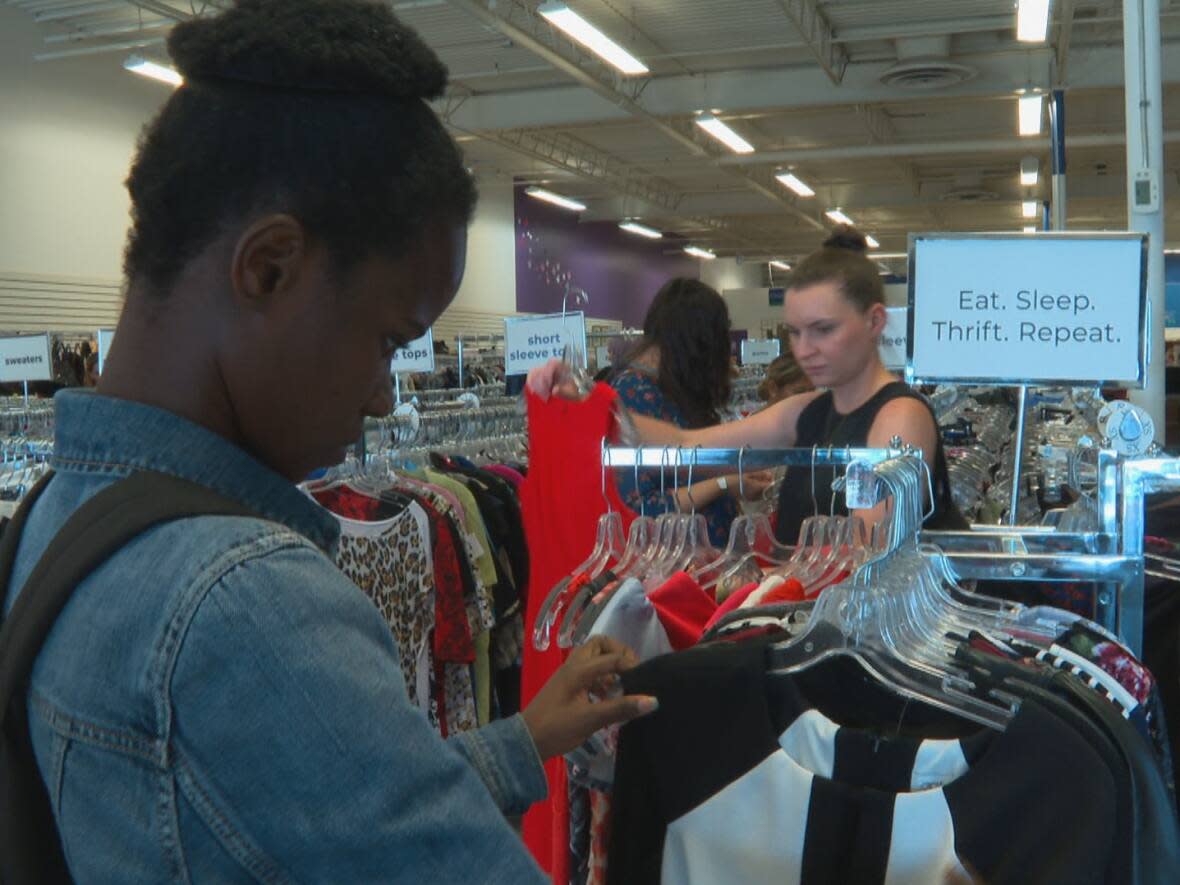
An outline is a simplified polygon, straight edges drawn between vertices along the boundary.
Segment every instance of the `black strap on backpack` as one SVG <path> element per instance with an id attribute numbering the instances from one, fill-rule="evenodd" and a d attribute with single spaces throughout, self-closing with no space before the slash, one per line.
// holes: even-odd
<path id="1" fill-rule="evenodd" d="M 127 543 L 151 527 L 177 519 L 205 515 L 256 516 L 240 504 L 199 485 L 159 473 L 141 471 L 104 488 L 71 515 L 36 564 L 7 619 L 3 619 L 3 601 L 7 595 L 20 538 L 29 511 L 53 475 L 47 473 L 24 500 L 0 537 L 0 766 L 0 885 L 70 882 L 49 798 L 36 763 L 28 729 L 27 688 L 33 665 L 55 621 L 79 583 Z"/>

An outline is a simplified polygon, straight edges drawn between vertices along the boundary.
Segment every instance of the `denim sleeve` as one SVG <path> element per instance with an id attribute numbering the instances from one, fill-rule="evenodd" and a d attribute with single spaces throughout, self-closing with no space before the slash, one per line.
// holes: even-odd
<path id="1" fill-rule="evenodd" d="M 479 775 L 500 809 L 507 814 L 522 814 L 532 803 L 545 799 L 548 787 L 542 762 L 521 714 L 516 714 L 510 718 L 497 721 L 475 731 L 453 735 L 448 742 L 464 756 Z"/>
<path id="2" fill-rule="evenodd" d="M 540 883 L 545 880 L 497 806 L 520 807 L 543 793 L 539 761 L 522 721 L 508 720 L 461 741 L 445 742 L 433 732 L 423 714 L 409 703 L 392 636 L 374 605 L 316 549 L 294 540 L 286 547 L 242 558 L 220 576 L 175 629 L 184 633 L 166 696 L 172 727 L 169 744 L 177 774 L 174 800 L 180 808 L 182 854 L 215 842 L 252 876 L 261 881 L 420 882 Z"/>

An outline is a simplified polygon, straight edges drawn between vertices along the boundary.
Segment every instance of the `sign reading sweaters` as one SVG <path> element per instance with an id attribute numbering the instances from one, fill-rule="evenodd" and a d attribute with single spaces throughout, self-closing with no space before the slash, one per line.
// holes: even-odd
<path id="1" fill-rule="evenodd" d="M 1090 385 L 1112 383 L 1140 388 L 1144 381 L 1147 314 L 1146 289 L 1146 236 L 1139 234 L 1041 234 L 911 235 L 909 281 L 910 318 L 907 379 L 913 382 L 951 382 L 1009 385 L 1026 383 Z"/>
<path id="2" fill-rule="evenodd" d="M 0 338 L 0 382 L 52 380 L 52 365 L 48 332 L 37 335 Z"/>

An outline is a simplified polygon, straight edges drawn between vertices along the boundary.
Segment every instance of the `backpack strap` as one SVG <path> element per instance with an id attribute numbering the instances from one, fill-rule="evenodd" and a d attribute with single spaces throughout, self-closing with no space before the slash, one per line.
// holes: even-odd
<path id="1" fill-rule="evenodd" d="M 69 882 L 49 798 L 37 768 L 28 731 L 27 688 L 33 665 L 56 620 L 79 584 L 127 543 L 151 527 L 174 520 L 203 515 L 258 516 L 243 506 L 202 486 L 160 473 L 141 471 L 102 489 L 71 515 L 40 557 L 7 618 L 0 625 L 0 792 L 0 883 Z M 0 537 L 0 604 L 6 598 L 21 534 L 33 502 L 49 482 L 49 474 L 32 490 Z"/>

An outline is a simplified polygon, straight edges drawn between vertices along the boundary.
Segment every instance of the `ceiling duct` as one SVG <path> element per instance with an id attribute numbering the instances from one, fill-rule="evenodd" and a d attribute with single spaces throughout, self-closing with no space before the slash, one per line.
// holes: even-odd
<path id="1" fill-rule="evenodd" d="M 976 68 L 950 59 L 950 35 L 926 37 L 900 38 L 894 41 L 898 56 L 898 62 L 885 71 L 880 77 L 882 84 L 909 91 L 931 91 L 958 85 L 975 77 L 978 72 Z"/>
<path id="2" fill-rule="evenodd" d="M 956 181 L 945 191 L 938 198 L 943 201 L 964 204 L 971 204 L 991 202 L 999 199 L 999 193 L 986 187 L 983 183 L 982 174 L 965 174 L 957 177 Z"/>

